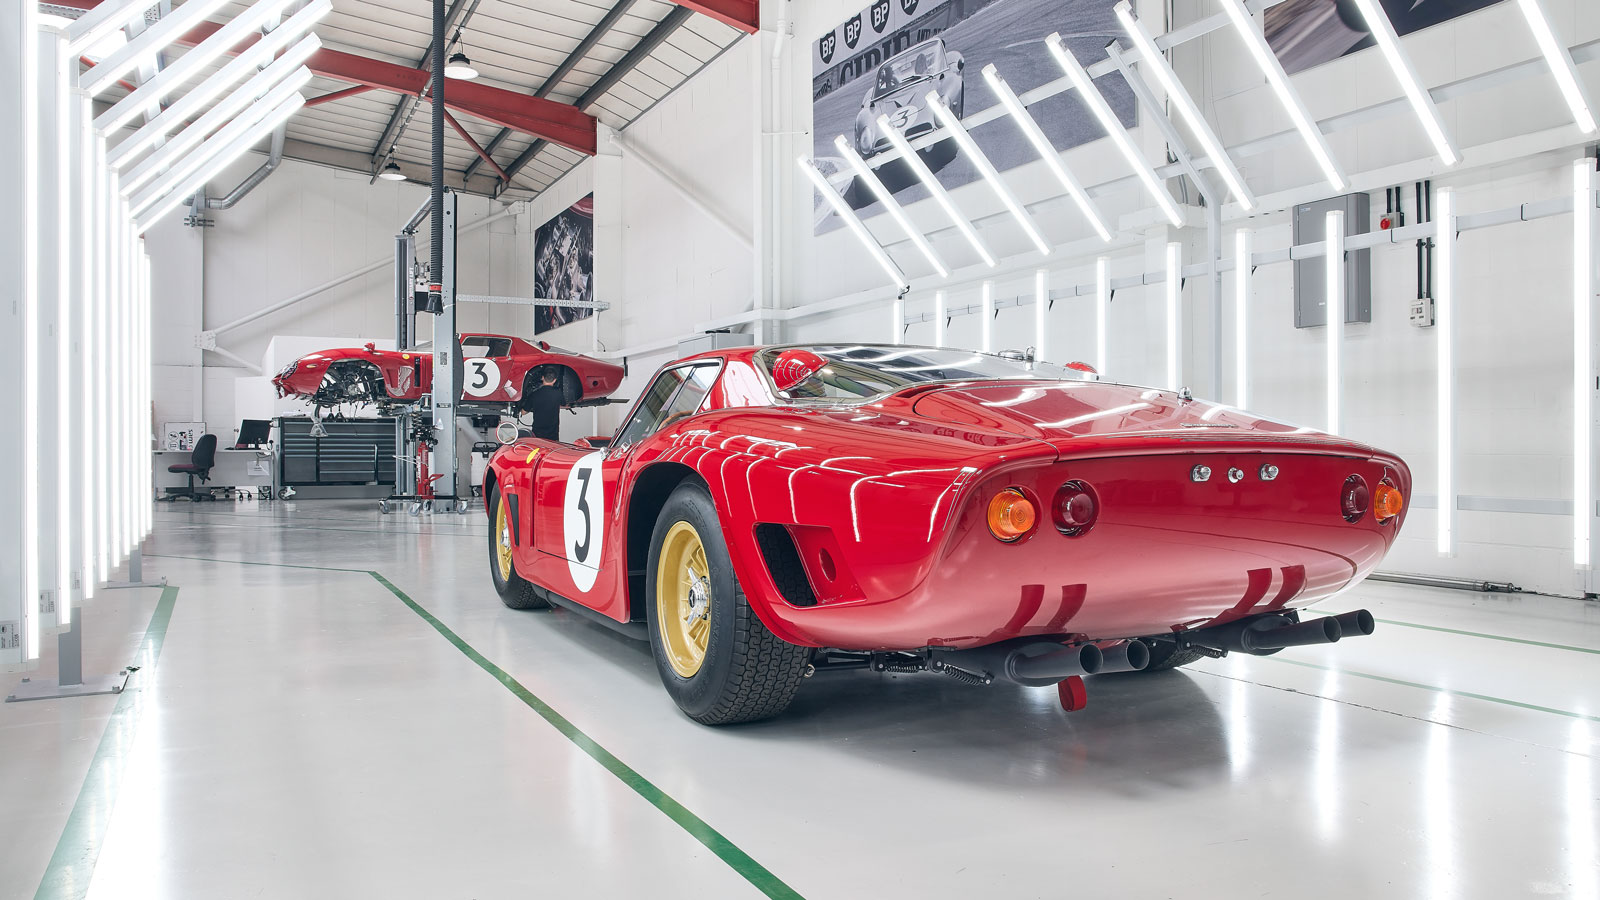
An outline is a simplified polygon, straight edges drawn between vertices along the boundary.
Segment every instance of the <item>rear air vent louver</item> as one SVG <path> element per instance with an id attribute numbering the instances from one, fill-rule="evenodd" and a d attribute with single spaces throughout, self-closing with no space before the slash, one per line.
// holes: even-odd
<path id="1" fill-rule="evenodd" d="M 794 606 L 809 607 L 817 605 L 817 598 L 807 576 L 799 553 L 792 536 L 784 526 L 776 524 L 759 524 L 756 528 L 756 537 L 765 562 L 773 580 L 784 600 Z"/>

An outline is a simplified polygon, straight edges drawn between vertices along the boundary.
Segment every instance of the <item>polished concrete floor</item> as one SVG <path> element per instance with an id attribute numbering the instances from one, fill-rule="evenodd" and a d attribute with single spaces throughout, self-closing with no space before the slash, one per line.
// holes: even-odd
<path id="1" fill-rule="evenodd" d="M 84 611 L 88 669 L 141 665 L 123 696 L 0 705 L 0 896 L 113 898 L 894 897 L 1600 898 L 1600 603 L 1363 584 L 1331 606 L 1372 608 L 1382 624 L 1374 637 L 1258 658 L 1209 661 L 1175 673 L 1090 678 L 1090 708 L 1067 716 L 1051 690 L 965 686 L 932 676 L 818 675 L 782 720 L 734 729 L 705 729 L 680 716 L 661 690 L 645 647 L 562 612 L 511 612 L 499 604 L 487 582 L 482 516 L 380 517 L 371 502 L 163 505 L 145 566 L 177 589 L 106 592 Z"/>

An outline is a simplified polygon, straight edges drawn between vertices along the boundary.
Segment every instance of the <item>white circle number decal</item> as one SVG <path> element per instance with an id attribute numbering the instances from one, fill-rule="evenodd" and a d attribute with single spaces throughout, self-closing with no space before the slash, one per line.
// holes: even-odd
<path id="1" fill-rule="evenodd" d="M 596 580 L 603 550 L 605 505 L 601 461 L 605 452 L 597 451 L 580 458 L 568 474 L 563 505 L 563 554 L 568 560 L 570 574 L 576 587 L 583 592 L 590 591 Z"/>
<path id="2" fill-rule="evenodd" d="M 501 380 L 499 367 L 493 359 L 481 357 L 465 359 L 463 390 L 469 395 L 476 397 L 484 397 L 493 393 L 499 388 Z"/>

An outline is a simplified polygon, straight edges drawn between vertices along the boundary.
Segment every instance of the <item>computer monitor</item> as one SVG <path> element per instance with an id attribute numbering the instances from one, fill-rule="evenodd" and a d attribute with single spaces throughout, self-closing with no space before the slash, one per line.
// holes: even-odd
<path id="1" fill-rule="evenodd" d="M 244 419 L 241 423 L 234 449 L 241 449 L 259 447 L 270 440 L 271 420 L 260 420 Z"/>

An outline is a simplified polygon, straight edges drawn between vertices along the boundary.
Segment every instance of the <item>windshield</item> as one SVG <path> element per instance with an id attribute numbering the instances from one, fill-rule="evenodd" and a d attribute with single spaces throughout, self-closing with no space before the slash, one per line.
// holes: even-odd
<path id="1" fill-rule="evenodd" d="M 977 380 L 1040 380 L 1085 381 L 1094 378 L 1087 373 L 1047 363 L 964 350 L 890 345 L 821 345 L 802 348 L 819 356 L 827 365 L 781 396 L 795 401 L 857 402 L 879 397 L 919 383 Z M 760 351 L 754 358 L 770 377 L 777 358 L 789 348 L 777 347 Z"/>
<path id="2" fill-rule="evenodd" d="M 912 82 L 933 76 L 942 68 L 942 44 L 932 42 L 886 62 L 877 72 L 876 80 L 875 97 L 880 98 Z"/>

